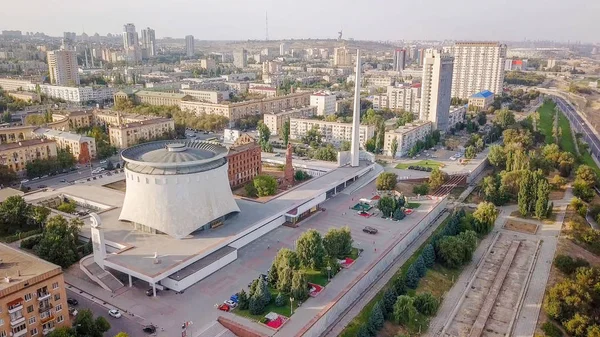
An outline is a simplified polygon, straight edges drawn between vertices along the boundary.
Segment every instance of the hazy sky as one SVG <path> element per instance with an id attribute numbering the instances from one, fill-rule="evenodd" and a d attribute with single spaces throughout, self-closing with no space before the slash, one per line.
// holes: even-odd
<path id="1" fill-rule="evenodd" d="M 366 1 L 342 0 L 142 0 L 1 0 L 0 11 L 0 30 L 11 29 L 39 32 L 61 37 L 64 31 L 85 32 L 90 35 L 97 32 L 101 34 L 122 32 L 123 23 L 135 23 L 138 32 L 145 27 L 155 28 L 157 37 L 181 37 L 190 34 L 201 40 L 244 39 L 265 39 L 265 12 L 268 12 L 269 30 L 269 39 L 308 38 L 336 38 L 339 30 L 343 27 L 344 37 L 373 40 L 432 39 L 513 40 L 536 39 L 568 41 L 600 42 L 600 30 L 598 23 L 600 8 L 600 0 L 370 0 Z"/>

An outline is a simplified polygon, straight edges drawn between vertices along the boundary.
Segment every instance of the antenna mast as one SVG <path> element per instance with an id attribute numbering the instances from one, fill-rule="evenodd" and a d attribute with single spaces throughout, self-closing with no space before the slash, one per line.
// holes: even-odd
<path id="1" fill-rule="evenodd" d="M 266 31 L 266 41 L 270 40 L 269 39 L 268 26 L 268 13 L 267 11 L 265 17 L 265 21 L 266 27 L 265 25 Z"/>

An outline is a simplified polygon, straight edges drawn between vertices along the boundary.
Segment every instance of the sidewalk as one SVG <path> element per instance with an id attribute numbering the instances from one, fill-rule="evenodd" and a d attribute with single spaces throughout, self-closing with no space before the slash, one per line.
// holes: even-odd
<path id="1" fill-rule="evenodd" d="M 432 225 L 415 240 L 399 257 L 389 269 L 372 286 L 367 292 L 363 293 L 363 296 L 354 303 L 351 306 L 337 321 L 330 329 L 325 336 L 328 337 L 332 337 L 339 336 L 345 328 L 362 310 L 392 278 L 397 271 L 431 235 L 448 216 L 449 212 L 444 212 L 433 225 Z"/>

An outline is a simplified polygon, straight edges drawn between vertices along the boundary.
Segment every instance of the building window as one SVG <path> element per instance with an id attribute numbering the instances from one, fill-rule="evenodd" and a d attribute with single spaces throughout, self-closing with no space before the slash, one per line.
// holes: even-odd
<path id="1" fill-rule="evenodd" d="M 34 329 L 30 330 L 31 336 L 35 336 L 39 333 L 38 332 L 37 328 L 32 328 Z"/>
<path id="2" fill-rule="evenodd" d="M 25 301 L 30 301 L 32 298 L 32 294 L 30 293 L 26 294 L 24 296 Z"/>
<path id="3" fill-rule="evenodd" d="M 29 326 L 30 325 L 35 324 L 36 320 L 36 317 L 34 316 L 32 317 L 30 317 L 28 321 Z"/>
<path id="4" fill-rule="evenodd" d="M 56 301 L 60 300 L 60 293 L 59 295 L 58 293 L 54 295 L 54 301 Z"/>
<path id="5" fill-rule="evenodd" d="M 6 331 L 0 331 L 0 337 L 7 337 Z"/>
<path id="6" fill-rule="evenodd" d="M 62 304 L 58 304 L 57 306 L 56 304 L 55 310 L 56 312 L 60 312 L 62 309 Z"/>
<path id="7" fill-rule="evenodd" d="M 44 319 L 49 317 L 50 316 L 50 312 L 48 311 L 44 312 L 42 312 L 40 316 L 41 319 Z"/>
<path id="8" fill-rule="evenodd" d="M 60 323 L 64 321 L 64 319 L 62 315 L 60 315 L 59 317 L 58 315 L 57 322 L 58 323 Z"/>
<path id="9" fill-rule="evenodd" d="M 54 289 L 58 289 L 59 285 L 58 286 L 58 282 L 54 282 L 56 283 L 53 283 L 52 288 Z"/>
<path id="10" fill-rule="evenodd" d="M 30 313 L 34 311 L 34 307 L 35 306 L 31 305 L 27 307 L 27 313 Z"/>

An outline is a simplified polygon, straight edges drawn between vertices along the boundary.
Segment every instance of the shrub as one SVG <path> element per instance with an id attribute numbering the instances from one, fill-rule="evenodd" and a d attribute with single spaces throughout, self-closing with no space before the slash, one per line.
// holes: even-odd
<path id="1" fill-rule="evenodd" d="M 281 292 L 280 292 L 276 298 L 275 300 L 275 304 L 277 307 L 281 307 L 285 305 L 285 298 L 283 296 Z"/>
<path id="2" fill-rule="evenodd" d="M 415 263 L 413 263 L 407 270 L 405 282 L 406 282 L 406 286 L 412 289 L 416 289 L 419 283 L 420 279 L 420 278 L 419 274 L 415 265 Z"/>
<path id="3" fill-rule="evenodd" d="M 377 190 L 393 190 L 395 187 L 397 183 L 397 175 L 394 173 L 388 172 L 384 172 L 379 175 L 376 180 L 376 186 Z"/>
<path id="4" fill-rule="evenodd" d="M 404 277 L 399 277 L 395 279 L 394 278 L 393 285 L 394 289 L 397 296 L 403 295 L 406 294 L 407 289 L 406 288 L 406 282 Z"/>
<path id="5" fill-rule="evenodd" d="M 584 267 L 589 267 L 589 262 L 583 259 L 579 258 L 574 259 L 570 256 L 562 255 L 557 255 L 554 261 L 554 266 L 566 275 L 570 275 L 575 272 L 577 268 Z"/>
<path id="6" fill-rule="evenodd" d="M 381 302 L 377 302 L 373 308 L 373 309 L 369 318 L 368 325 L 369 330 L 370 330 L 373 335 L 376 335 L 378 331 L 382 329 L 384 324 L 384 320 L 383 310 L 381 306 Z"/>
<path id="7" fill-rule="evenodd" d="M 555 325 L 553 323 L 549 322 L 545 322 L 542 326 L 541 328 L 545 335 L 549 337 L 562 337 L 563 335 L 562 331 Z"/>
<path id="8" fill-rule="evenodd" d="M 240 310 L 247 310 L 249 306 L 248 296 L 244 289 L 242 289 L 238 295 L 238 303 Z"/>
<path id="9" fill-rule="evenodd" d="M 424 184 L 417 185 L 413 187 L 413 192 L 414 194 L 423 195 L 427 195 L 429 191 L 429 185 L 426 183 L 422 183 Z"/>
<path id="10" fill-rule="evenodd" d="M 421 278 L 426 275 L 427 269 L 422 253 L 416 260 L 414 264 L 415 266 L 415 268 L 419 276 L 419 278 Z"/>
<path id="11" fill-rule="evenodd" d="M 414 305 L 417 310 L 424 315 L 431 316 L 435 314 L 439 306 L 439 302 L 432 294 L 428 293 L 423 293 L 415 296 L 414 299 Z"/>
<path id="12" fill-rule="evenodd" d="M 433 266 L 435 262 L 435 250 L 432 244 L 428 244 L 423 250 L 422 254 L 426 267 L 429 268 L 433 267 Z"/>
<path id="13" fill-rule="evenodd" d="M 393 307 L 398 296 L 394 287 L 389 287 L 385 292 L 383 296 L 382 301 L 384 314 L 388 320 L 393 312 Z"/>
<path id="14" fill-rule="evenodd" d="M 35 236 L 22 240 L 20 243 L 20 247 L 24 249 L 33 249 L 40 241 L 42 237 L 40 236 Z"/>
<path id="15" fill-rule="evenodd" d="M 251 198 L 257 197 L 257 191 L 253 183 L 249 182 L 244 186 L 246 194 L 249 197 L 253 197 Z"/>

